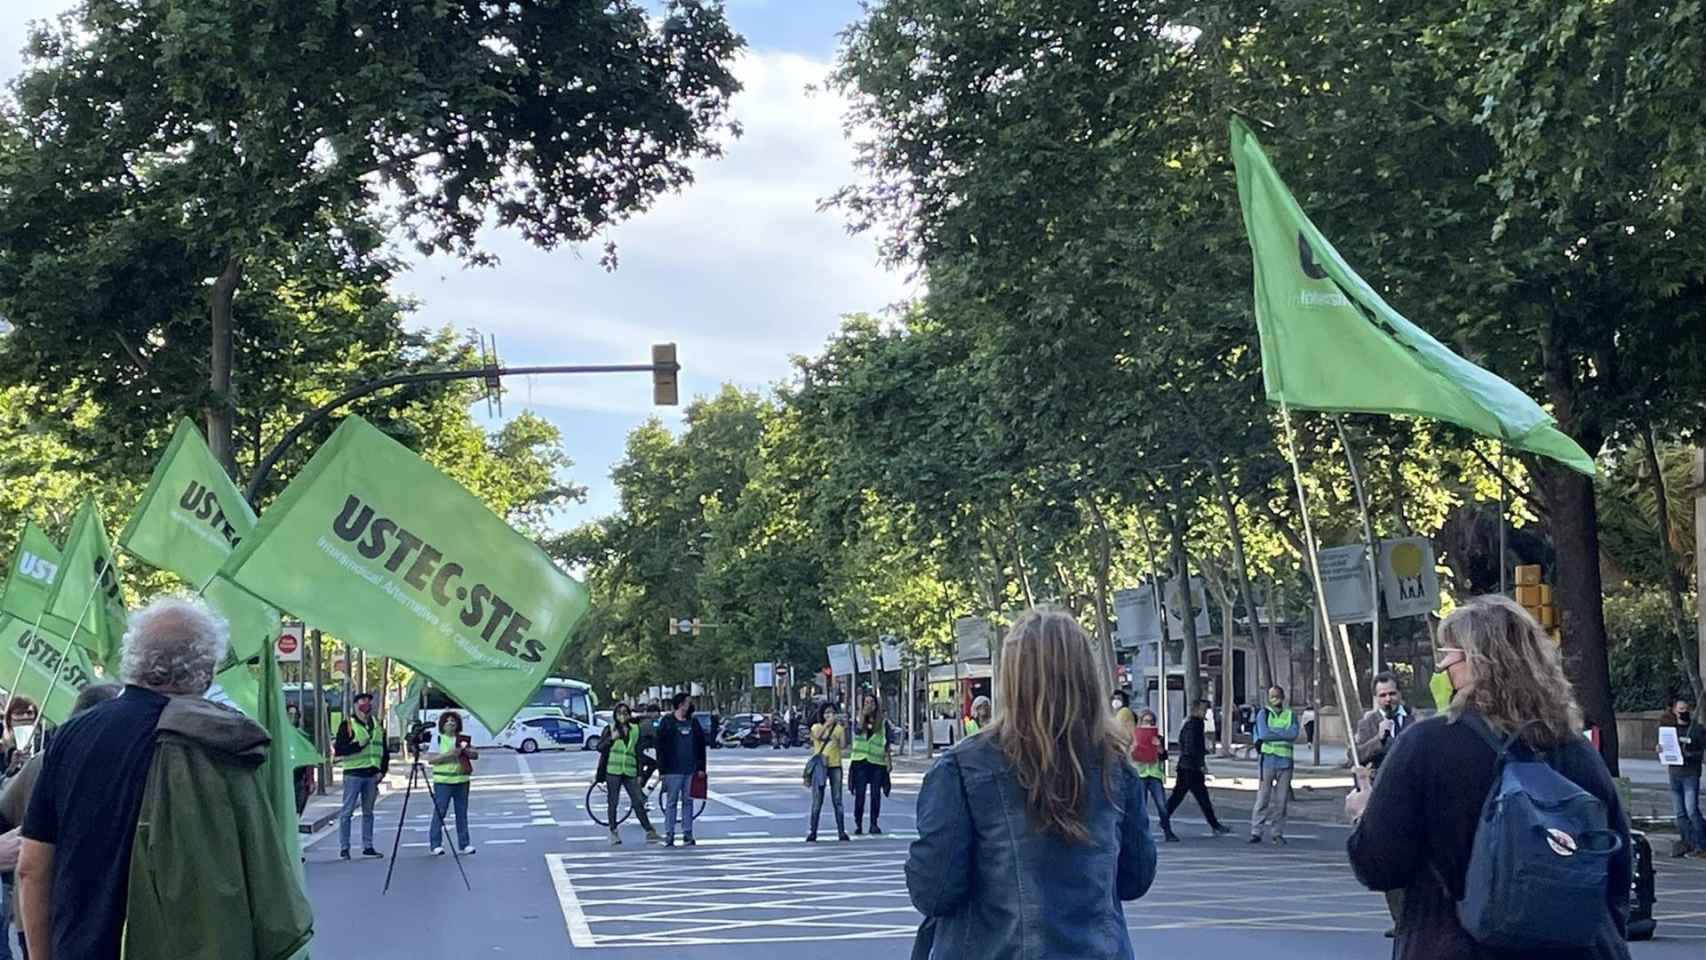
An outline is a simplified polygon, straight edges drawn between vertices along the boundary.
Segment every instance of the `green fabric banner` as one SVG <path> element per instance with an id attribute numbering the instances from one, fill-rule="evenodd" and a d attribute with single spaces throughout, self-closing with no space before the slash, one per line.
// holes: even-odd
<path id="1" fill-rule="evenodd" d="M 119 548 L 154 567 L 174 572 L 190 585 L 206 586 L 223 565 L 238 541 L 254 529 L 257 517 L 212 454 L 198 428 L 187 419 L 181 421 L 153 473 L 149 485 L 117 541 Z"/>
<path id="2" fill-rule="evenodd" d="M 1240 119 L 1231 120 L 1231 141 L 1241 208 L 1254 258 L 1255 303 L 1268 401 L 1297 409 L 1424 416 L 1443 420 L 1502 441 L 1512 447 L 1557 460 L 1582 473 L 1595 473 L 1593 459 L 1557 427 L 1551 415 L 1513 385 L 1465 360 L 1394 310 L 1351 268 L 1311 222 L 1268 161 L 1258 141 Z"/>
<path id="3" fill-rule="evenodd" d="M 214 687 L 209 690 L 207 698 L 216 702 L 228 704 L 269 729 L 274 737 L 274 743 L 287 743 L 292 768 L 317 764 L 324 760 L 310 739 L 300 730 L 286 723 L 284 732 L 273 731 L 263 715 L 261 684 L 256 677 L 254 668 L 245 662 L 228 657 L 225 665 L 216 673 Z"/>
<path id="4" fill-rule="evenodd" d="M 262 655 L 276 657 L 273 646 L 282 626 L 282 619 L 278 611 L 267 603 L 219 576 L 214 576 L 199 592 L 210 607 L 227 621 L 232 652 L 236 658 L 246 661 Z"/>
<path id="5" fill-rule="evenodd" d="M 532 542 L 516 532 L 459 485 L 358 417 L 348 417 L 234 551 L 221 574 L 260 598 L 374 654 L 392 656 L 429 675 L 491 729 L 502 729 L 542 682 L 589 603 L 585 591 Z"/>
<path id="6" fill-rule="evenodd" d="M 114 673 L 126 623 L 126 610 L 104 523 L 92 498 L 86 498 L 77 512 L 64 550 L 58 576 L 46 602 L 46 615 L 72 624 L 66 635 L 86 650 L 94 661 Z"/>
<path id="7" fill-rule="evenodd" d="M 0 615 L 0 682 L 10 683 L 13 677 L 18 677 L 16 694 L 30 698 L 40 706 L 42 717 L 55 724 L 63 723 L 70 715 L 73 701 L 80 690 L 96 679 L 91 665 L 84 651 L 73 643 L 42 628 L 32 629 L 31 622 L 9 615 Z M 51 699 L 44 703 L 52 687 Z"/>
<path id="8" fill-rule="evenodd" d="M 34 624 L 40 618 L 43 626 L 52 632 L 62 634 L 69 633 L 72 624 L 59 619 L 42 617 L 61 564 L 61 551 L 33 521 L 26 521 L 12 557 L 4 592 L 0 597 L 0 611 L 22 619 L 28 624 Z"/>

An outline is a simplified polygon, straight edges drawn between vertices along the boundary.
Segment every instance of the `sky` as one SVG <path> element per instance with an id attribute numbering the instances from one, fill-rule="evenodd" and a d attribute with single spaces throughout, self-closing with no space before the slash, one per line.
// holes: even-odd
<path id="1" fill-rule="evenodd" d="M 510 365 L 649 362 L 651 343 L 675 341 L 682 366 L 682 400 L 715 392 L 724 381 L 759 391 L 790 374 L 790 355 L 815 353 L 847 313 L 882 311 L 910 294 L 904 276 L 879 266 L 872 237 L 847 235 L 839 213 L 817 211 L 819 201 L 854 179 L 852 146 L 842 135 L 843 101 L 821 89 L 835 54 L 838 33 L 858 15 L 858 0 L 728 0 L 729 19 L 749 43 L 735 70 L 745 89 L 734 99 L 733 114 L 745 130 L 720 159 L 695 163 L 697 182 L 608 234 L 619 245 L 620 267 L 611 273 L 599 266 L 600 243 L 546 252 L 531 247 L 516 234 L 490 230 L 482 245 L 501 259 L 497 267 L 469 268 L 450 258 L 415 259 L 393 289 L 420 304 L 410 323 L 425 328 L 477 329 L 495 337 L 503 360 Z M 588 501 L 563 510 L 556 522 L 565 528 L 615 511 L 618 500 L 608 472 L 621 459 L 626 434 L 654 414 L 678 429 L 682 408 L 653 408 L 649 378 L 643 375 L 517 379 L 509 383 L 505 414 L 529 409 L 557 424 L 574 465 L 565 478 L 589 488 Z M 9 82 L 21 68 L 19 52 L 28 22 L 70 9 L 73 0 L 3 0 L 0 4 L 0 79 Z M 476 416 L 495 427 L 478 403 Z"/>

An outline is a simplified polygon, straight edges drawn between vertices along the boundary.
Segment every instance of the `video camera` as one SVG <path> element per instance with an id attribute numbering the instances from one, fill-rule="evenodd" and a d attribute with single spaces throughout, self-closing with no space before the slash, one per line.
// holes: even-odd
<path id="1" fill-rule="evenodd" d="M 418 755 L 423 748 L 430 742 L 436 728 L 433 723 L 426 721 L 416 721 L 411 726 L 405 739 L 406 747 L 412 755 Z"/>

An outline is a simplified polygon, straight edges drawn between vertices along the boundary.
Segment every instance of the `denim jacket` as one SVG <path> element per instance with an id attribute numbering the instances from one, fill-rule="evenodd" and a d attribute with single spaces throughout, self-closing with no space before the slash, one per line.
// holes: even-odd
<path id="1" fill-rule="evenodd" d="M 1100 771 L 1092 769 L 1086 842 L 1075 843 L 1041 832 L 1028 822 L 1025 794 L 994 738 L 980 735 L 963 741 L 933 765 L 925 779 L 917 801 L 919 839 L 912 843 L 905 869 L 909 895 L 935 936 L 929 957 L 1010 960 L 1127 960 L 1134 957 L 1121 902 L 1144 896 L 1156 875 L 1157 856 L 1141 797 L 1137 771 L 1122 762 L 1112 776 L 1112 792 L 1102 789 Z"/>

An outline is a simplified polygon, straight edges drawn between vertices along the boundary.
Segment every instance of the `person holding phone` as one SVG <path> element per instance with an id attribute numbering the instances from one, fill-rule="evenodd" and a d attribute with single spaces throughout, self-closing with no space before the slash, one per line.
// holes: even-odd
<path id="1" fill-rule="evenodd" d="M 817 842 L 818 828 L 826 791 L 832 800 L 838 831 L 838 840 L 845 842 L 851 840 L 845 829 L 845 817 L 843 796 L 842 745 L 846 735 L 846 728 L 839 719 L 836 705 L 827 702 L 823 707 L 819 723 L 812 725 L 809 731 L 814 755 L 821 757 L 825 767 L 822 783 L 813 783 L 810 830 L 806 842 Z"/>
<path id="2" fill-rule="evenodd" d="M 453 807 L 456 821 L 458 853 L 472 856 L 476 851 L 470 840 L 468 824 L 468 808 L 473 761 L 479 757 L 471 745 L 471 738 L 463 734 L 463 724 L 459 712 L 446 710 L 439 717 L 435 748 L 423 758 L 431 770 L 435 811 L 429 827 L 429 845 L 433 856 L 444 856 L 443 838 L 445 813 Z"/>

